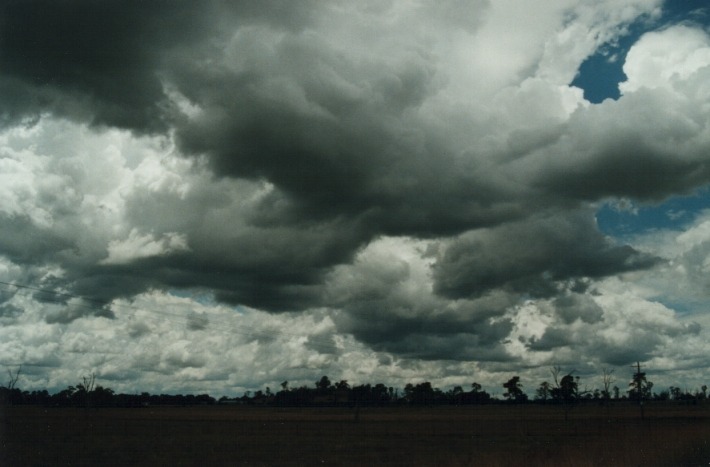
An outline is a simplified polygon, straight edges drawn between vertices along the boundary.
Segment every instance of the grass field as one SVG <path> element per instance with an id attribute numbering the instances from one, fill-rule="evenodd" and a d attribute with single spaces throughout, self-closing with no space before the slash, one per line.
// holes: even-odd
<path id="1" fill-rule="evenodd" d="M 290 465 L 358 465 L 508 466 L 563 465 L 573 466 L 654 465 L 710 465 L 710 409 L 697 406 L 647 406 L 644 420 L 640 419 L 637 407 L 575 407 L 567 420 L 561 407 L 528 405 L 419 408 L 370 408 L 357 410 L 345 408 L 192 407 L 183 408 L 97 409 L 14 407 L 0 409 L 0 466 L 105 465 L 240 465 L 261 466 Z"/>

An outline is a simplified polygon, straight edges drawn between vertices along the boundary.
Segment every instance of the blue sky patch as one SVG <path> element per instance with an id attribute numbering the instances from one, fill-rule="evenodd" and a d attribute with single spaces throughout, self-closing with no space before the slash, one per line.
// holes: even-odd
<path id="1" fill-rule="evenodd" d="M 629 33 L 621 38 L 614 44 L 606 44 L 581 64 L 578 75 L 571 84 L 583 89 L 585 98 L 595 104 L 609 98 L 617 100 L 620 96 L 618 85 L 627 79 L 622 68 L 627 54 L 632 45 L 646 32 L 661 29 L 668 25 L 684 22 L 710 26 L 710 8 L 707 0 L 673 0 L 663 3 L 663 16 L 653 23 L 644 18 L 629 26 Z M 695 195 L 683 197 L 677 195 L 658 205 L 639 205 L 627 200 L 615 200 L 604 203 L 596 214 L 599 229 L 606 234 L 618 238 L 664 229 L 679 230 L 694 220 L 698 212 L 710 208 L 710 189 L 706 188 L 697 191 Z"/>
<path id="2" fill-rule="evenodd" d="M 673 197 L 658 205 L 639 205 L 627 200 L 608 201 L 601 206 L 596 215 L 598 227 L 601 231 L 610 236 L 620 238 L 638 234 L 647 233 L 654 230 L 679 230 L 686 226 L 694 220 L 698 212 L 710 208 L 710 187 L 699 190 L 694 196 L 680 197 Z"/>
<path id="3" fill-rule="evenodd" d="M 586 59 L 581 65 L 577 75 L 570 85 L 581 88 L 584 92 L 584 98 L 593 103 L 599 103 L 608 98 L 617 100 L 620 96 L 618 85 L 627 79 L 622 68 L 627 54 L 632 45 L 646 32 L 663 28 L 667 25 L 682 22 L 690 22 L 710 26 L 710 8 L 707 0 L 677 0 L 665 2 L 663 6 L 663 15 L 658 20 L 650 22 L 647 18 L 642 18 L 630 25 L 628 34 L 621 37 L 614 43 L 605 44 L 594 54 Z"/>
<path id="4" fill-rule="evenodd" d="M 571 84 L 584 90 L 584 98 L 593 103 L 599 103 L 608 98 L 615 99 L 620 98 L 619 83 L 626 80 L 626 76 L 623 71 L 623 64 L 629 49 L 647 29 L 649 25 L 644 22 L 631 25 L 629 34 L 620 38 L 616 44 L 604 44 L 596 53 L 585 60 L 580 67 L 578 74 Z"/>

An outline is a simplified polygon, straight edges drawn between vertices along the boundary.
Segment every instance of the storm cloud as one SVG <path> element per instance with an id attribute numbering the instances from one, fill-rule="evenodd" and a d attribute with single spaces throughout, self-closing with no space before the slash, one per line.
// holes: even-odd
<path id="1" fill-rule="evenodd" d="M 603 2 L 549 1 L 523 6 L 490 0 L 438 2 L 116 1 L 5 1 L 0 8 L 0 195 L 0 280 L 58 293 L 52 300 L 37 296 L 31 313 L 49 325 L 72 325 L 90 318 L 122 327 L 119 302 L 172 303 L 171 296 L 204 296 L 213 307 L 228 306 L 287 331 L 289 320 L 326 323 L 310 337 L 315 359 L 282 364 L 282 371 L 333 365 L 353 342 L 373 360 L 449 361 L 515 364 L 533 354 L 527 365 L 553 360 L 555 349 L 572 348 L 582 332 L 599 332 L 617 316 L 612 281 L 672 267 L 664 253 L 609 237 L 599 230 L 594 215 L 601 204 L 621 197 L 644 205 L 691 192 L 708 183 L 710 38 L 700 25 L 690 23 L 655 26 L 663 3 L 655 0 L 608 0 Z M 572 83 L 584 60 L 628 34 L 639 23 L 648 29 L 624 55 L 620 99 L 591 104 Z M 154 363 L 166 374 L 192 368 L 191 376 L 220 378 L 209 353 L 188 340 L 160 353 L 149 324 L 140 321 L 120 329 L 153 350 L 133 360 L 140 372 Z M 602 362 L 621 362 L 629 355 L 653 356 L 673 332 L 693 333 L 664 308 L 653 309 L 670 320 L 647 334 L 629 332 L 627 344 L 595 341 Z M 183 335 L 204 335 L 217 326 L 206 309 L 185 314 Z M 15 323 L 28 296 L 0 290 L 2 323 Z M 539 318 L 537 325 L 522 331 L 528 311 Z"/>

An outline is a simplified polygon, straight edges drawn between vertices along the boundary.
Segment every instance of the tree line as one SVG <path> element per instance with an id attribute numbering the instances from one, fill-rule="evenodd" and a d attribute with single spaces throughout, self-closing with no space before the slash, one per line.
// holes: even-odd
<path id="1" fill-rule="evenodd" d="M 230 398 L 225 396 L 217 399 L 207 394 L 189 395 L 152 394 L 145 392 L 138 394 L 119 394 L 96 383 L 95 373 L 82 377 L 81 382 L 50 395 L 47 390 L 23 391 L 16 386 L 22 369 L 7 372 L 10 377 L 8 383 L 0 388 L 0 405 L 36 405 L 66 407 L 124 407 L 210 405 L 214 404 L 272 406 L 383 406 L 398 405 L 411 406 L 466 405 L 501 403 L 516 404 L 530 403 L 545 404 L 562 404 L 567 407 L 586 402 L 610 403 L 620 401 L 632 401 L 642 404 L 646 401 L 679 401 L 696 403 L 708 400 L 707 386 L 692 392 L 673 386 L 659 392 L 653 392 L 654 386 L 637 363 L 637 370 L 632 375 L 627 387 L 623 390 L 616 385 L 612 370 L 602 370 L 602 388 L 589 389 L 580 387 L 580 378 L 571 371 L 564 374 L 559 366 L 552 367 L 550 371 L 551 378 L 540 383 L 534 391 L 534 397 L 530 399 L 519 376 L 514 376 L 501 384 L 504 391 L 502 400 L 486 392 L 479 383 L 474 382 L 466 389 L 460 386 L 444 391 L 427 382 L 406 385 L 402 390 L 382 383 L 351 385 L 345 380 L 334 382 L 324 375 L 311 386 L 290 387 L 288 381 L 282 381 L 280 390 L 273 392 L 268 386 L 264 390 L 248 391 L 241 397 Z"/>

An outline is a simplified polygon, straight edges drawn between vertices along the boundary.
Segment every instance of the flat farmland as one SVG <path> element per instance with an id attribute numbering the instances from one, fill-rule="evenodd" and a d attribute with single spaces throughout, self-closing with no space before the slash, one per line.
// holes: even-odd
<path id="1" fill-rule="evenodd" d="M 224 406 L 186 407 L 148 407 L 137 409 L 100 409 L 9 407 L 0 409 L 0 466 L 189 465 L 238 465 L 261 466 L 296 465 L 348 465 L 517 466 L 552 465 L 584 466 L 643 465 L 708 465 L 710 461 L 710 410 L 702 406 L 646 406 L 644 420 L 640 419 L 638 406 L 576 406 L 565 421 L 565 409 L 555 406 L 491 406 L 415 408 L 291 408 Z"/>

